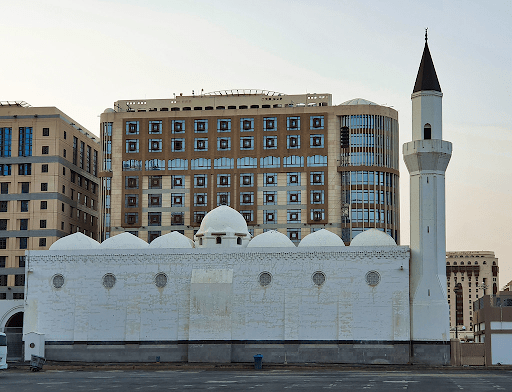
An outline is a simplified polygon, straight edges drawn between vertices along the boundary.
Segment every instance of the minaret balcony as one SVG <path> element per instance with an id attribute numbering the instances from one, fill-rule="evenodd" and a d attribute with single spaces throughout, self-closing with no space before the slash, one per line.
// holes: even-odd
<path id="1" fill-rule="evenodd" d="M 427 171 L 430 172 L 445 172 L 451 157 L 452 151 L 452 143 L 447 141 L 436 139 L 429 139 L 425 140 L 416 140 L 403 144 L 403 152 L 404 160 L 410 174 Z"/>

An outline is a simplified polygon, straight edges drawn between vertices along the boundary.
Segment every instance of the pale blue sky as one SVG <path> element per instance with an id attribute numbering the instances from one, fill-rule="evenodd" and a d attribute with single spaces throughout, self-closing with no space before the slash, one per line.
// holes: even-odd
<path id="1" fill-rule="evenodd" d="M 512 278 L 512 109 L 512 1 L 239 1 L 77 0 L 14 1 L 0 0 L 2 51 L 0 79 L 0 100 L 25 100 L 33 106 L 56 106 L 94 133 L 98 134 L 100 113 L 118 99 L 170 98 L 174 94 L 237 88 L 259 88 L 294 94 L 308 92 L 331 92 L 335 104 L 358 97 L 394 107 L 399 113 L 401 144 L 411 139 L 411 106 L 410 99 L 424 44 L 424 28 L 429 27 L 429 45 L 443 93 L 443 137 L 454 144 L 454 152 L 447 173 L 447 250 L 493 250 L 500 259 L 500 288 Z M 407 169 L 401 163 L 402 244 L 408 244 L 409 193 Z"/>

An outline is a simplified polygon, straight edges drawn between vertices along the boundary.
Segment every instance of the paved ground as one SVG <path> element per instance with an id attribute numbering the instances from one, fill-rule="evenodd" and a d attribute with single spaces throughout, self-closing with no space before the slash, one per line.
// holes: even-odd
<path id="1" fill-rule="evenodd" d="M 314 370 L 223 370 L 219 371 L 203 370 L 152 370 L 148 371 L 136 370 L 45 370 L 37 373 L 22 369 L 0 373 L 0 391 L 28 392 L 55 391 L 156 391 L 167 390 L 190 391 L 219 391 L 223 390 L 246 391 L 281 391 L 286 390 L 309 391 L 330 390 L 353 391 L 365 390 L 372 391 L 417 391 L 422 392 L 466 391 L 512 391 L 512 371 L 506 369 L 489 371 L 480 369 L 460 370 L 416 370 L 404 371 L 360 370 Z"/>

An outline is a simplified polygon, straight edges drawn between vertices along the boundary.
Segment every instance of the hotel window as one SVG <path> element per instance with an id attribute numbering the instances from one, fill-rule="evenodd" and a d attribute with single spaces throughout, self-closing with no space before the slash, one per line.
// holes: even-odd
<path id="1" fill-rule="evenodd" d="M 47 201 L 41 201 L 40 204 L 40 209 L 42 210 L 46 210 L 47 208 Z M 62 205 L 64 205 L 63 203 Z"/>
<path id="2" fill-rule="evenodd" d="M 125 197 L 125 207 L 130 208 L 134 208 L 138 207 L 138 195 L 136 194 L 126 194 Z"/>
<path id="3" fill-rule="evenodd" d="M 288 204 L 301 204 L 301 192 L 299 191 L 287 191 L 287 200 Z"/>
<path id="4" fill-rule="evenodd" d="M 126 176 L 125 179 L 125 189 L 138 189 L 139 185 L 139 178 L 136 176 Z"/>
<path id="5" fill-rule="evenodd" d="M 184 205 L 184 198 L 185 198 L 183 193 L 172 193 L 171 196 L 171 207 L 183 207 Z"/>
<path id="6" fill-rule="evenodd" d="M 185 121 L 183 120 L 172 120 L 171 127 L 171 129 L 172 133 L 176 134 L 177 133 L 184 133 L 185 131 Z"/>
<path id="7" fill-rule="evenodd" d="M 47 220 L 40 220 L 40 228 L 46 228 L 47 226 Z"/>
<path id="8" fill-rule="evenodd" d="M 240 212 L 243 217 L 246 221 L 247 222 L 252 222 L 254 220 L 253 215 L 253 211 L 251 210 L 241 210 Z"/>
<path id="9" fill-rule="evenodd" d="M 299 186 L 301 183 L 301 177 L 300 173 L 296 172 L 294 173 L 287 173 L 287 185 L 290 186 Z"/>
<path id="10" fill-rule="evenodd" d="M 240 175 L 240 187 L 252 187 L 254 184 L 254 174 L 250 173 L 251 174 L 244 173 Z"/>
<path id="11" fill-rule="evenodd" d="M 8 194 L 9 192 L 9 183 L 7 182 L 2 182 L 1 185 L 1 194 Z"/>
<path id="12" fill-rule="evenodd" d="M 234 167 L 234 158 L 230 158 L 222 157 L 224 158 L 220 158 L 214 159 L 214 169 L 233 169 Z"/>
<path id="13" fill-rule="evenodd" d="M 263 201 L 264 205 L 276 205 L 277 203 L 277 192 L 275 191 L 264 191 L 263 194 Z"/>
<path id="14" fill-rule="evenodd" d="M 311 116 L 310 119 L 310 128 L 313 129 L 324 129 L 324 116 Z"/>
<path id="15" fill-rule="evenodd" d="M 264 136 L 263 141 L 263 148 L 266 149 L 277 149 L 277 136 Z"/>
<path id="16" fill-rule="evenodd" d="M 217 131 L 220 132 L 230 132 L 231 130 L 231 119 L 218 119 L 217 122 Z"/>
<path id="17" fill-rule="evenodd" d="M 41 168 L 41 172 L 44 173 L 48 173 L 48 164 L 42 164 Z M 63 166 L 63 171 L 65 171 L 65 168 Z M 65 172 L 63 173 L 65 176 Z"/>
<path id="18" fill-rule="evenodd" d="M 155 239 L 159 237 L 161 235 L 161 231 L 148 231 L 148 242 L 150 243 Z"/>
<path id="19" fill-rule="evenodd" d="M 28 230 L 28 219 L 20 219 L 20 230 L 23 231 Z"/>
<path id="20" fill-rule="evenodd" d="M 0 164 L 0 176 L 7 176 L 11 175 L 11 164 Z"/>
<path id="21" fill-rule="evenodd" d="M 254 193 L 252 192 L 241 192 L 240 195 L 240 204 L 243 205 L 253 205 L 254 203 Z"/>
<path id="22" fill-rule="evenodd" d="M 21 193 L 29 193 L 29 187 L 30 183 L 28 182 L 22 182 L 20 183 L 21 185 Z"/>
<path id="23" fill-rule="evenodd" d="M 307 166 L 310 167 L 316 167 L 327 166 L 327 156 L 317 155 L 313 155 L 315 156 L 311 156 L 307 157 Z"/>
<path id="24" fill-rule="evenodd" d="M 21 200 L 20 203 L 20 211 L 23 212 L 28 212 L 29 205 L 29 201 L 27 200 Z"/>
<path id="25" fill-rule="evenodd" d="M 42 146 L 42 155 L 48 155 L 49 153 L 49 146 Z"/>
<path id="26" fill-rule="evenodd" d="M 294 117 L 287 117 L 287 130 L 300 130 L 300 117 L 296 116 Z"/>
<path id="27" fill-rule="evenodd" d="M 223 205 L 229 205 L 230 203 L 230 192 L 217 192 L 217 204 L 218 206 Z"/>
<path id="28" fill-rule="evenodd" d="M 290 228 L 291 229 L 287 229 L 287 234 L 290 240 L 293 241 L 300 241 L 301 239 L 301 231 L 300 229 Z"/>
<path id="29" fill-rule="evenodd" d="M 263 168 L 279 168 L 280 166 L 280 157 L 268 156 L 266 157 L 261 157 L 260 160 L 260 167 Z"/>
<path id="30" fill-rule="evenodd" d="M 191 169 L 194 170 L 204 170 L 211 169 L 211 159 L 203 158 L 198 158 L 196 159 L 192 159 L 191 162 Z"/>
<path id="31" fill-rule="evenodd" d="M 175 158 L 177 159 L 172 159 L 168 161 L 168 169 L 171 170 L 187 170 L 188 168 L 188 161 L 187 159 L 183 159 Z"/>
<path id="32" fill-rule="evenodd" d="M 25 163 L 27 164 L 19 164 L 18 167 L 18 174 L 21 175 L 31 175 L 31 164 L 29 163 Z"/>
<path id="33" fill-rule="evenodd" d="M 254 131 L 254 119 L 252 118 L 241 118 L 240 123 L 240 131 L 243 132 L 249 132 Z"/>
<path id="34" fill-rule="evenodd" d="M 300 149 L 300 135 L 288 135 L 287 138 L 287 149 Z"/>
<path id="35" fill-rule="evenodd" d="M 0 249 L 7 249 L 7 237 L 0 237 Z"/>
<path id="36" fill-rule="evenodd" d="M 275 173 L 264 173 L 264 177 L 263 186 L 267 187 L 272 186 L 277 186 L 277 174 Z"/>
<path id="37" fill-rule="evenodd" d="M 324 135 L 318 134 L 312 134 L 314 135 L 310 135 L 310 148 L 324 148 Z"/>
<path id="38" fill-rule="evenodd" d="M 166 164 L 165 160 L 153 159 L 149 160 L 146 160 L 145 163 L 145 170 L 149 171 L 158 170 L 165 170 L 166 168 Z"/>
<path id="39" fill-rule="evenodd" d="M 0 212 L 8 212 L 8 201 L 0 201 Z"/>
<path id="40" fill-rule="evenodd" d="M 126 134 L 128 135 L 132 135 L 139 134 L 139 122 L 137 121 L 127 121 L 126 124 Z"/>
<path id="41" fill-rule="evenodd" d="M 311 220 L 316 221 L 320 221 L 325 219 L 325 210 L 323 209 L 312 209 L 311 212 Z"/>
<path id="42" fill-rule="evenodd" d="M 207 175 L 200 174 L 198 175 L 194 175 L 194 187 L 199 188 L 203 188 L 207 187 Z"/>
<path id="43" fill-rule="evenodd" d="M 162 152 L 162 139 L 149 139 L 149 152 Z"/>
<path id="44" fill-rule="evenodd" d="M 301 210 L 299 209 L 290 209 L 292 210 L 287 210 L 287 223 L 300 223 L 301 219 Z"/>
<path id="45" fill-rule="evenodd" d="M 311 190 L 310 193 L 310 203 L 313 204 L 324 204 L 324 190 Z"/>
<path id="46" fill-rule="evenodd" d="M 171 225 L 184 225 L 184 213 L 182 212 L 175 212 L 171 213 Z"/>
<path id="47" fill-rule="evenodd" d="M 217 138 L 217 150 L 220 151 L 227 151 L 231 150 L 231 138 L 229 137 L 222 137 Z"/>
<path id="48" fill-rule="evenodd" d="M 138 153 L 139 151 L 139 140 L 137 139 L 129 139 L 127 140 L 126 141 L 126 153 Z"/>
<path id="49" fill-rule="evenodd" d="M 208 149 L 208 138 L 195 138 L 194 141 L 194 151 L 207 151 Z"/>
<path id="50" fill-rule="evenodd" d="M 137 224 L 138 222 L 138 212 L 132 212 L 130 213 L 125 213 L 125 223 L 128 224 Z M 105 224 L 105 226 L 110 226 L 106 224 Z"/>
<path id="51" fill-rule="evenodd" d="M 242 158 L 237 158 L 237 166 L 240 170 L 240 168 L 244 169 L 249 168 L 257 168 L 257 163 L 258 159 L 255 157 L 240 157 Z"/>
<path id="52" fill-rule="evenodd" d="M 217 177 L 217 187 L 229 187 L 231 184 L 230 178 L 231 180 L 231 178 L 229 174 L 218 174 Z"/>
<path id="53" fill-rule="evenodd" d="M 263 130 L 266 131 L 275 131 L 277 128 L 277 118 L 275 117 L 264 117 L 263 122 Z"/>
<path id="54" fill-rule="evenodd" d="M 7 230 L 7 224 L 8 220 L 6 219 L 0 219 L 0 230 Z"/>
<path id="55" fill-rule="evenodd" d="M 172 138 L 171 141 L 171 151 L 173 152 L 177 152 L 184 151 L 185 149 L 185 139 L 183 138 Z"/>
<path id="56" fill-rule="evenodd" d="M 175 175 L 171 176 L 171 188 L 174 189 L 181 189 L 185 188 L 185 176 L 183 175 Z"/>
<path id="57" fill-rule="evenodd" d="M 254 148 L 254 138 L 255 137 L 251 136 L 240 137 L 240 149 L 243 150 L 253 150 Z"/>
<path id="58" fill-rule="evenodd" d="M 19 130 L 19 147 L 18 156 L 21 157 L 27 157 L 32 156 L 32 127 L 20 127 Z"/>
<path id="59" fill-rule="evenodd" d="M 40 188 L 41 186 L 41 191 L 43 192 L 48 191 L 48 183 L 41 183 Z"/>
<path id="60" fill-rule="evenodd" d="M 197 133 L 204 133 L 208 132 L 208 120 L 194 120 L 194 132 Z"/>
<path id="61" fill-rule="evenodd" d="M 291 155 L 293 156 L 284 157 L 283 160 L 283 167 L 303 167 L 304 165 L 304 157 L 302 156 L 297 156 Z"/>
<path id="62" fill-rule="evenodd" d="M 193 215 L 193 219 L 195 223 L 201 223 L 202 221 L 202 220 L 206 214 L 206 212 L 202 211 L 194 211 Z"/>
<path id="63" fill-rule="evenodd" d="M 148 188 L 151 189 L 162 189 L 162 176 L 149 176 Z"/>
<path id="64" fill-rule="evenodd" d="M 162 195 L 160 194 L 148 194 L 148 207 L 161 207 L 162 205 Z"/>
<path id="65" fill-rule="evenodd" d="M 153 120 L 155 121 L 149 121 L 149 134 L 161 134 L 162 132 L 162 121 L 157 121 Z"/>
<path id="66" fill-rule="evenodd" d="M 11 156 L 12 134 L 12 128 L 0 128 L 0 157 L 9 157 Z"/>
<path id="67" fill-rule="evenodd" d="M 148 215 L 148 225 L 151 226 L 160 226 L 161 224 L 161 212 L 149 212 Z"/>
<path id="68" fill-rule="evenodd" d="M 324 185 L 324 173 L 323 171 L 321 172 L 311 172 L 310 175 L 310 185 Z"/>
<path id="69" fill-rule="evenodd" d="M 28 237 L 19 237 L 19 249 L 27 249 L 28 247 Z"/>
<path id="70" fill-rule="evenodd" d="M 194 206 L 206 206 L 207 204 L 207 193 L 196 193 L 194 196 Z"/>
<path id="71" fill-rule="evenodd" d="M 277 217 L 276 210 L 265 210 L 263 211 L 264 223 L 267 224 L 273 224 L 277 223 Z"/>

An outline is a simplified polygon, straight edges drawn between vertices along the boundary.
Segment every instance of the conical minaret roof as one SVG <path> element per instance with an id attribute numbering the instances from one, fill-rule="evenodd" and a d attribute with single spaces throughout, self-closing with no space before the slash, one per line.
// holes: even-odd
<path id="1" fill-rule="evenodd" d="M 430 53 L 428 45 L 427 40 L 425 40 L 425 46 L 416 80 L 414 87 L 413 92 L 414 93 L 421 91 L 431 90 L 441 92 L 441 88 L 438 80 L 434 66 Z"/>

